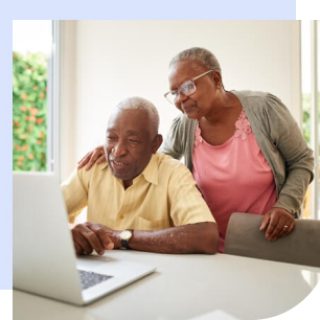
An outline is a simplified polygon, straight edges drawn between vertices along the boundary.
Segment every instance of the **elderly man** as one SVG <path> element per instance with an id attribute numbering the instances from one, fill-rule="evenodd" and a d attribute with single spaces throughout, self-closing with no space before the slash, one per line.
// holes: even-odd
<path id="1" fill-rule="evenodd" d="M 215 253 L 217 249 L 218 234 L 216 225 L 211 213 L 197 188 L 190 172 L 184 165 L 168 156 L 156 153 L 162 142 L 162 136 L 158 134 L 159 118 L 156 108 L 148 101 L 139 97 L 133 97 L 120 102 L 113 111 L 109 120 L 106 133 L 105 154 L 107 161 L 101 164 L 95 164 L 91 170 L 79 169 L 62 185 L 63 192 L 70 220 L 73 221 L 75 217 L 84 207 L 88 207 L 87 223 L 79 224 L 72 229 L 73 240 L 77 254 L 90 254 L 94 251 L 102 255 L 106 249 L 128 249 L 164 253 Z"/>

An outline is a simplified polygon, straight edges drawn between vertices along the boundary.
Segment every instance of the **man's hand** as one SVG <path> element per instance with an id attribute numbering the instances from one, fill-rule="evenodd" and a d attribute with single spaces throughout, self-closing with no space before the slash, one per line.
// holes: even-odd
<path id="1" fill-rule="evenodd" d="M 275 207 L 265 214 L 263 218 L 260 226 L 260 230 L 265 232 L 265 236 L 267 240 L 275 240 L 279 238 L 292 232 L 295 226 L 295 220 L 291 214 L 286 210 L 282 208 L 277 208 Z"/>
<path id="2" fill-rule="evenodd" d="M 76 252 L 79 255 L 88 255 L 95 251 L 100 255 L 103 255 L 105 250 L 110 250 L 114 249 L 117 238 L 116 236 L 117 232 L 102 225 L 98 224 L 93 224 L 89 222 L 84 223 L 76 225 L 71 231 Z"/>
<path id="3" fill-rule="evenodd" d="M 78 169 L 85 167 L 87 171 L 88 170 L 96 163 L 99 164 L 105 162 L 106 160 L 103 146 L 98 146 L 93 150 L 87 153 L 78 163 Z"/>

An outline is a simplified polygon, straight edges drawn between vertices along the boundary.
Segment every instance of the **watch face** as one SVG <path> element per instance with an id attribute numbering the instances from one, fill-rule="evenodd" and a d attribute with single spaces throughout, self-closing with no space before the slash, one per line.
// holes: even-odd
<path id="1" fill-rule="evenodd" d="M 133 233 L 129 230 L 125 230 L 120 233 L 120 238 L 123 240 L 129 240 L 131 238 L 132 234 Z"/>
<path id="2" fill-rule="evenodd" d="M 119 234 L 121 242 L 120 249 L 127 249 L 129 248 L 129 244 L 128 243 L 132 236 L 132 231 L 130 230 L 124 230 Z"/>

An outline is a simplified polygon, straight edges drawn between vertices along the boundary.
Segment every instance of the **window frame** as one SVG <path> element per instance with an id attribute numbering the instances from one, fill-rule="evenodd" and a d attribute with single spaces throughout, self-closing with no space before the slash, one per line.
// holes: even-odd
<path id="1" fill-rule="evenodd" d="M 47 116 L 48 124 L 48 132 L 47 155 L 47 169 L 60 178 L 60 108 L 60 55 L 61 51 L 60 40 L 61 36 L 60 21 L 52 21 L 52 46 L 51 59 L 49 64 L 48 73 L 48 112 Z"/>
<path id="2" fill-rule="evenodd" d="M 301 48 L 302 54 L 310 50 L 310 70 L 305 70 L 306 66 L 302 65 L 302 73 L 308 74 L 310 73 L 310 95 L 311 99 L 310 108 L 310 146 L 314 152 L 314 179 L 311 185 L 311 218 L 320 219 L 320 181 L 319 172 L 320 168 L 319 149 L 319 125 L 320 107 L 318 102 L 319 98 L 318 92 L 320 88 L 319 87 L 320 70 L 318 58 L 320 53 L 318 34 L 320 34 L 320 25 L 319 21 L 301 21 L 301 33 L 302 31 L 301 39 L 305 36 L 310 44 L 310 48 L 304 48 L 301 40 Z M 310 31 L 307 32 L 303 32 L 302 24 L 306 24 L 309 23 Z M 303 106 L 301 102 L 301 114 L 303 114 Z M 300 90 L 303 94 L 303 89 Z"/>

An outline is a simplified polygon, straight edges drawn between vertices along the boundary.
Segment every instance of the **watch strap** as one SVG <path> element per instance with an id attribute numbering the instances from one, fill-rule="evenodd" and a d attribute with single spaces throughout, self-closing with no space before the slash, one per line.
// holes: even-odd
<path id="1" fill-rule="evenodd" d="M 129 229 L 125 230 L 121 232 L 129 232 L 132 234 L 127 238 L 128 237 L 124 238 L 120 237 L 120 249 L 125 250 L 129 249 L 129 242 L 133 235 L 133 230 Z"/>

